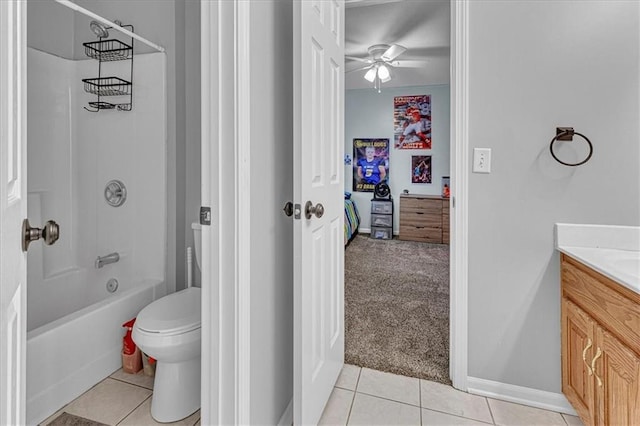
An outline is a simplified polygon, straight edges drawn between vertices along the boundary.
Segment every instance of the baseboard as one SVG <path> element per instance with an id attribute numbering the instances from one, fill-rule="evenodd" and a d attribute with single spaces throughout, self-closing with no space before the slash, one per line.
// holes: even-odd
<path id="1" fill-rule="evenodd" d="M 293 423 L 293 399 L 291 399 L 289 403 L 278 422 L 278 426 L 291 426 Z"/>
<path id="2" fill-rule="evenodd" d="M 487 397 L 557 412 L 573 415 L 578 415 L 563 394 L 545 391 L 504 383 L 473 377 L 467 377 L 468 392 L 474 394 Z"/>

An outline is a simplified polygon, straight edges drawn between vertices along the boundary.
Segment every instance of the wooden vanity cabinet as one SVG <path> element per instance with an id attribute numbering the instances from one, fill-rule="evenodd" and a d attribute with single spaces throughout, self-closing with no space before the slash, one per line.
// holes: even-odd
<path id="1" fill-rule="evenodd" d="M 561 258 L 562 268 L 562 300 L 561 304 L 562 328 L 562 390 L 577 412 L 585 425 L 640 425 L 640 295 L 613 281 L 564 254 Z"/>

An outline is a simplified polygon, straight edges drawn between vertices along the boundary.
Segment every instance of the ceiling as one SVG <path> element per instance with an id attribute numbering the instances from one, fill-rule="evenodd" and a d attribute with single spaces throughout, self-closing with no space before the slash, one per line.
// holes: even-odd
<path id="1" fill-rule="evenodd" d="M 424 68 L 395 68 L 393 80 L 382 84 L 382 88 L 418 85 L 449 84 L 450 22 L 450 0 L 345 0 L 346 8 L 345 15 L 345 55 L 368 58 L 368 47 L 377 44 L 399 44 L 409 49 L 397 59 L 411 60 L 415 59 L 428 61 Z M 372 88 L 373 84 L 363 78 L 365 70 L 346 73 L 345 89 Z M 345 64 L 347 71 L 362 67 L 363 63 L 346 59 Z"/>

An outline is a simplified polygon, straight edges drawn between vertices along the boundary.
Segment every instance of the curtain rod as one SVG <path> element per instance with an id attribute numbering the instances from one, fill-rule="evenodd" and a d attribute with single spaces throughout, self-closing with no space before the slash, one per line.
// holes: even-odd
<path id="1" fill-rule="evenodd" d="M 74 3 L 69 0 L 54 0 L 57 2 L 75 11 L 79 12 L 113 28 L 113 29 L 118 31 L 143 43 L 161 52 L 165 52 L 164 48 L 126 29 L 121 27 L 113 22 L 106 19 Z"/>

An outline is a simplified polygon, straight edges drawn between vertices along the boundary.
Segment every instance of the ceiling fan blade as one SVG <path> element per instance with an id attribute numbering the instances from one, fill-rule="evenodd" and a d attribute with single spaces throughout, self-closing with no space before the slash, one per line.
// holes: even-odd
<path id="1" fill-rule="evenodd" d="M 398 44 L 393 44 L 382 54 L 381 59 L 385 61 L 391 61 L 403 53 L 408 49 Z"/>
<path id="2" fill-rule="evenodd" d="M 367 69 L 368 69 L 372 66 L 369 65 L 366 65 L 366 66 L 355 68 L 357 69 L 348 70 L 344 73 L 346 74 L 354 72 L 361 71 Z"/>
<path id="3" fill-rule="evenodd" d="M 427 60 L 398 60 L 393 63 L 393 65 L 399 68 L 422 68 L 426 67 L 429 63 L 429 61 Z"/>
<path id="4" fill-rule="evenodd" d="M 363 58 L 351 56 L 346 56 L 345 54 L 345 59 L 357 61 L 366 63 L 370 64 L 374 62 L 371 59 L 367 58 Z"/>

